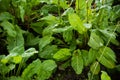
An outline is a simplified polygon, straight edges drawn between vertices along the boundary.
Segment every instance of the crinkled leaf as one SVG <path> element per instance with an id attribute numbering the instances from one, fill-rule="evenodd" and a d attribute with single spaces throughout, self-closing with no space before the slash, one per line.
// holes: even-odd
<path id="1" fill-rule="evenodd" d="M 98 49 L 100 47 L 104 45 L 104 42 L 95 32 L 91 32 L 90 38 L 88 42 L 88 45 L 94 49 Z"/>
<path id="2" fill-rule="evenodd" d="M 53 58 L 58 61 L 62 61 L 67 60 L 71 55 L 70 50 L 71 49 L 63 48 L 61 49 L 54 54 Z"/>
<path id="3" fill-rule="evenodd" d="M 79 32 L 81 34 L 85 33 L 86 31 L 86 30 L 85 26 L 84 26 L 82 21 L 78 15 L 74 13 L 70 13 L 68 17 L 69 21 L 69 22 L 73 28 Z"/>
<path id="4" fill-rule="evenodd" d="M 100 70 L 100 66 L 99 61 L 98 63 L 97 61 L 93 63 L 90 67 L 90 71 L 94 74 L 98 74 Z"/>
<path id="5" fill-rule="evenodd" d="M 111 80 L 110 76 L 104 71 L 102 71 L 101 78 L 101 80 Z"/>
<path id="6" fill-rule="evenodd" d="M 75 70 L 76 74 L 81 74 L 83 69 L 83 67 L 84 65 L 82 56 L 80 50 L 78 50 L 74 52 L 72 56 L 71 63 L 72 68 Z"/>

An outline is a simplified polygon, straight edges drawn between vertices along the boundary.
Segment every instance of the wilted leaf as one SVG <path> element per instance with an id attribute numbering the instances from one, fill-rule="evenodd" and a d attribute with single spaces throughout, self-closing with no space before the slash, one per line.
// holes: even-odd
<path id="1" fill-rule="evenodd" d="M 82 73 L 83 67 L 84 65 L 82 56 L 80 50 L 78 50 L 74 52 L 71 60 L 71 65 L 74 70 L 75 70 L 76 74 L 81 74 Z"/>

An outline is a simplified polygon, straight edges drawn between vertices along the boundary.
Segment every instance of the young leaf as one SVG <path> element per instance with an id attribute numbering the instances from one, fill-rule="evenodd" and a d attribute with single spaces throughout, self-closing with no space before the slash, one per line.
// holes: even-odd
<path id="1" fill-rule="evenodd" d="M 110 76 L 104 71 L 102 71 L 101 78 L 101 80 L 111 80 Z"/>
<path id="2" fill-rule="evenodd" d="M 83 67 L 84 65 L 82 56 L 80 50 L 76 50 L 73 54 L 72 56 L 71 63 L 72 68 L 75 70 L 76 74 L 81 74 L 83 69 Z"/>
<path id="3" fill-rule="evenodd" d="M 88 42 L 88 45 L 94 49 L 98 49 L 100 47 L 104 45 L 104 41 L 94 32 L 91 32 L 90 39 Z"/>
<path id="4" fill-rule="evenodd" d="M 85 33 L 86 31 L 86 30 L 85 26 L 84 26 L 82 21 L 78 15 L 74 13 L 70 13 L 68 16 L 69 24 L 70 22 L 71 26 L 81 34 Z"/>
<path id="5" fill-rule="evenodd" d="M 90 67 L 90 71 L 94 74 L 98 74 L 100 70 L 100 66 L 99 61 L 98 63 L 97 61 L 93 63 Z"/>
<path id="6" fill-rule="evenodd" d="M 67 60 L 71 55 L 70 50 L 71 49 L 63 48 L 61 49 L 54 54 L 53 58 L 58 61 L 62 61 Z"/>

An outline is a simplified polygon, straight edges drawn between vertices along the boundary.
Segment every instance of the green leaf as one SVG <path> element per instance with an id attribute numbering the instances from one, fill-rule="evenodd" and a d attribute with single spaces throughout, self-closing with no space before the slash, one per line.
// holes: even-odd
<path id="1" fill-rule="evenodd" d="M 37 74 L 38 74 L 37 80 L 39 79 L 40 80 L 44 80 L 49 79 L 49 78 L 52 74 L 53 71 L 57 66 L 55 62 L 56 61 L 50 60 L 45 60 L 41 65 L 41 67 L 38 72 Z"/>
<path id="2" fill-rule="evenodd" d="M 88 56 L 88 63 L 92 63 L 96 60 L 97 56 L 96 56 L 98 53 L 98 51 L 91 48 L 89 51 Z"/>
<path id="3" fill-rule="evenodd" d="M 41 61 L 38 59 L 36 59 L 36 60 L 32 62 L 32 63 L 27 66 L 27 69 L 26 67 L 22 73 L 22 78 L 26 80 L 26 79 L 30 80 L 33 75 L 34 77 L 34 73 L 35 75 L 41 68 Z"/>
<path id="4" fill-rule="evenodd" d="M 81 74 L 83 69 L 83 67 L 84 65 L 82 56 L 80 50 L 76 50 L 73 54 L 72 56 L 71 63 L 72 68 L 75 70 L 76 74 Z"/>
<path id="5" fill-rule="evenodd" d="M 91 32 L 90 39 L 88 42 L 88 45 L 94 49 L 98 49 L 98 48 L 103 46 L 104 45 L 104 41 L 94 32 Z"/>
<path id="6" fill-rule="evenodd" d="M 78 15 L 74 13 L 70 13 L 68 16 L 69 24 L 70 22 L 71 26 L 81 34 L 85 33 L 86 31 L 86 30 L 85 26 L 84 26 L 82 21 Z"/>
<path id="7" fill-rule="evenodd" d="M 0 62 L 0 72 L 3 76 L 4 75 L 8 73 L 15 68 L 15 65 L 13 64 L 9 64 L 11 65 L 6 66 L 6 64 L 1 64 Z"/>
<path id="8" fill-rule="evenodd" d="M 0 13 L 0 21 L 11 20 L 13 20 L 14 17 L 9 13 L 7 12 L 4 12 Z"/>
<path id="9" fill-rule="evenodd" d="M 104 71 L 102 71 L 101 78 L 101 80 L 111 80 L 110 76 Z"/>
<path id="10" fill-rule="evenodd" d="M 39 50 L 42 51 L 45 46 L 49 44 L 49 43 L 53 41 L 54 38 L 53 37 L 48 35 L 49 36 L 44 36 L 44 37 L 40 39 L 39 44 Z"/>
<path id="11" fill-rule="evenodd" d="M 57 19 L 58 18 L 52 15 L 47 15 L 49 16 L 46 16 L 40 19 L 41 20 L 42 20 L 49 24 L 49 25 L 53 25 L 58 23 L 60 21 Z"/>
<path id="12" fill-rule="evenodd" d="M 81 53 L 83 58 L 84 66 L 88 66 L 88 51 L 86 50 L 81 50 Z"/>
<path id="13" fill-rule="evenodd" d="M 71 41 L 73 37 L 73 33 L 72 29 L 69 29 L 63 32 L 63 37 L 66 42 L 70 42 Z"/>
<path id="14" fill-rule="evenodd" d="M 75 5 L 75 9 L 78 10 L 85 9 L 86 7 L 86 0 L 76 0 Z"/>
<path id="15" fill-rule="evenodd" d="M 8 35 L 12 37 L 15 37 L 16 35 L 16 33 L 14 25 L 7 21 L 3 21 L 1 24 L 1 26 L 2 26 L 4 30 L 6 30 Z"/>
<path id="16" fill-rule="evenodd" d="M 48 59 L 52 59 L 54 54 L 58 51 L 56 50 L 58 50 L 56 45 L 49 45 L 45 47 L 42 52 L 39 53 L 39 56 L 42 58 Z"/>
<path id="17" fill-rule="evenodd" d="M 102 53 L 104 57 L 109 60 L 116 62 L 116 57 L 114 52 L 111 48 L 103 46 L 103 48 L 102 46 L 99 50 L 99 52 L 102 56 Z"/>
<path id="18" fill-rule="evenodd" d="M 22 21 L 23 23 L 24 21 L 24 17 L 25 13 L 24 6 L 19 6 L 20 12 L 20 17 Z"/>
<path id="19" fill-rule="evenodd" d="M 12 77 L 8 77 L 7 80 L 25 80 L 23 78 L 14 76 L 10 76 Z"/>
<path id="20" fill-rule="evenodd" d="M 25 62 L 28 58 L 32 56 L 36 53 L 38 53 L 38 50 L 37 52 L 35 48 L 30 48 L 26 50 L 22 55 L 22 56 L 24 59 Z"/>
<path id="21" fill-rule="evenodd" d="M 98 74 L 100 70 L 100 66 L 99 61 L 98 63 L 97 61 L 93 63 L 90 67 L 90 71 L 94 74 Z"/>
<path id="22" fill-rule="evenodd" d="M 119 43 L 116 38 L 116 34 L 114 33 L 112 32 L 114 31 L 108 31 L 107 29 L 103 30 L 99 30 L 105 37 L 105 41 L 107 37 L 107 42 L 110 37 L 110 42 L 116 45 L 119 45 Z"/>
<path id="23" fill-rule="evenodd" d="M 27 33 L 27 37 L 26 35 L 27 38 L 25 44 L 27 46 L 33 46 L 39 43 L 40 38 L 39 37 L 35 37 L 32 33 Z"/>
<path id="24" fill-rule="evenodd" d="M 70 50 L 71 49 L 63 48 L 61 49 L 54 54 L 53 58 L 58 61 L 62 61 L 67 60 L 71 55 Z"/>
<path id="25" fill-rule="evenodd" d="M 111 69 L 115 67 L 115 62 L 114 61 L 107 58 L 105 58 L 107 57 L 98 52 L 97 56 L 97 60 L 103 65 L 106 67 Z M 101 55 L 102 55 L 102 56 L 101 57 Z"/>
<path id="26" fill-rule="evenodd" d="M 30 29 L 31 28 L 36 32 L 39 34 L 42 34 L 42 30 L 44 23 L 45 22 L 38 22 L 34 23 L 31 23 Z"/>
<path id="27" fill-rule="evenodd" d="M 16 25 L 15 27 L 15 29 L 17 33 L 16 33 L 16 36 L 14 37 L 9 36 L 7 37 L 8 45 L 7 48 L 10 53 L 12 49 L 13 50 L 14 48 L 17 48 L 19 52 L 21 50 L 21 52 L 20 53 L 23 53 L 24 52 L 24 38 L 23 38 L 22 30 L 20 29 L 19 26 Z M 19 50 L 19 49 L 21 49 Z M 18 47 L 18 48 L 17 47 Z"/>
<path id="28" fill-rule="evenodd" d="M 18 55 L 19 56 L 14 56 L 12 62 L 14 62 L 16 64 L 20 63 L 22 60 L 22 56 Z"/>

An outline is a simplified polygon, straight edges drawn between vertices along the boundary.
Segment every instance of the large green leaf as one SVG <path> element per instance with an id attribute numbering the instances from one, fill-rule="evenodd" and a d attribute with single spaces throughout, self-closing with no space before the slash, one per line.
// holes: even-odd
<path id="1" fill-rule="evenodd" d="M 119 45 L 119 43 L 116 38 L 116 33 L 113 33 L 113 31 L 110 31 L 106 29 L 104 30 L 99 30 L 103 35 L 104 36 L 105 36 L 106 43 L 110 37 L 110 42 L 116 45 Z M 106 38 L 107 38 L 107 39 L 106 40 Z"/>
<path id="2" fill-rule="evenodd" d="M 44 37 L 40 39 L 39 44 L 39 50 L 42 51 L 44 47 L 50 43 L 54 38 L 53 37 L 48 35 L 49 36 L 44 36 Z"/>
<path id="3" fill-rule="evenodd" d="M 100 63 L 106 67 L 111 69 L 115 67 L 115 62 L 116 61 L 112 60 L 113 56 L 111 56 L 111 53 L 106 55 L 106 53 L 104 49 L 102 52 L 100 50 L 97 55 L 97 59 Z"/>
<path id="4" fill-rule="evenodd" d="M 0 13 L 0 21 L 11 20 L 13 20 L 14 17 L 9 13 L 7 12 L 4 12 Z"/>
<path id="5" fill-rule="evenodd" d="M 71 49 L 63 48 L 61 49 L 54 54 L 53 58 L 58 61 L 62 61 L 67 60 L 71 55 L 70 50 Z"/>
<path id="6" fill-rule="evenodd" d="M 99 52 L 102 56 L 102 53 L 105 58 L 106 56 L 106 59 L 116 62 L 116 57 L 114 52 L 111 48 L 107 47 L 103 46 L 105 47 L 101 47 L 99 50 Z"/>
<path id="7" fill-rule="evenodd" d="M 82 56 L 80 50 L 77 50 L 73 53 L 71 61 L 71 66 L 72 66 L 76 73 L 77 74 L 81 74 L 83 69 L 83 67 L 84 65 Z"/>
<path id="8" fill-rule="evenodd" d="M 84 66 L 88 66 L 89 62 L 88 64 L 88 51 L 86 50 L 81 50 L 81 53 L 83 58 Z"/>
<path id="9" fill-rule="evenodd" d="M 90 67 L 90 71 L 94 74 L 98 74 L 100 70 L 100 66 L 99 61 L 98 63 L 97 61 L 93 63 Z"/>
<path id="10" fill-rule="evenodd" d="M 32 62 L 32 63 L 27 66 L 27 69 L 26 67 L 22 73 L 22 78 L 26 80 L 26 79 L 31 80 L 31 78 L 35 75 L 33 74 L 37 74 L 37 73 L 41 68 L 41 61 L 38 59 Z"/>
<path id="11" fill-rule="evenodd" d="M 32 33 L 28 33 L 26 34 L 26 38 L 25 45 L 28 46 L 33 46 L 39 43 L 40 38 L 37 36 L 36 38 Z"/>
<path id="12" fill-rule="evenodd" d="M 19 26 L 16 25 L 15 27 L 15 31 L 16 31 L 16 36 L 14 37 L 9 36 L 7 37 L 8 45 L 7 48 L 10 53 L 12 49 L 13 50 L 14 48 L 17 48 L 20 51 L 19 49 L 21 49 L 21 53 L 18 54 L 20 54 L 24 52 L 24 38 L 23 38 L 22 30 L 20 29 Z M 17 47 L 18 47 L 18 48 Z M 15 51 L 15 50 L 14 50 Z"/>
<path id="13" fill-rule="evenodd" d="M 49 45 L 45 47 L 42 52 L 39 53 L 39 56 L 42 58 L 48 59 L 52 59 L 54 54 L 58 51 L 56 50 L 58 50 L 56 45 Z"/>
<path id="14" fill-rule="evenodd" d="M 96 60 L 97 56 L 96 56 L 98 53 L 98 51 L 91 48 L 89 51 L 88 56 L 88 63 L 92 63 Z"/>
<path id="15" fill-rule="evenodd" d="M 57 66 L 55 62 L 56 61 L 50 60 L 45 60 L 41 65 L 43 66 L 41 68 L 37 74 L 38 74 L 37 80 L 39 79 L 40 80 L 44 80 L 49 79 L 49 78 L 52 74 L 53 71 Z"/>
<path id="16" fill-rule="evenodd" d="M 78 15 L 74 13 L 70 13 L 68 17 L 69 21 L 69 22 L 73 28 L 79 32 L 81 34 L 85 33 L 86 31 L 86 30 L 85 26 L 84 26 L 82 21 Z"/>
<path id="17" fill-rule="evenodd" d="M 14 25 L 7 21 L 3 21 L 1 24 L 1 26 L 2 26 L 4 30 L 6 30 L 8 35 L 12 37 L 15 37 L 16 35 L 16 33 Z"/>
<path id="18" fill-rule="evenodd" d="M 104 45 L 104 42 L 95 32 L 91 32 L 90 38 L 88 42 L 88 45 L 94 49 L 98 49 L 100 47 Z"/>
<path id="19" fill-rule="evenodd" d="M 111 80 L 110 76 L 104 71 L 102 71 L 101 78 L 101 80 Z"/>

